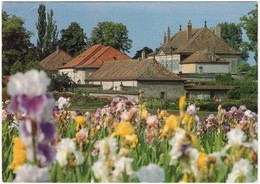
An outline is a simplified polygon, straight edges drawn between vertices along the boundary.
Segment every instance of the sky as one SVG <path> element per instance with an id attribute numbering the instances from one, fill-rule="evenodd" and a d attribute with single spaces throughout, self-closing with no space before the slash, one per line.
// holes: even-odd
<path id="1" fill-rule="evenodd" d="M 245 15 L 250 11 L 255 8 L 256 1 L 238 2 L 182 2 L 177 2 L 42 2 L 46 7 L 46 12 L 48 12 L 52 9 L 54 13 L 54 19 L 56 22 L 58 30 L 65 29 L 73 22 L 79 23 L 88 37 L 90 37 L 91 31 L 99 22 L 110 21 L 117 23 L 122 23 L 127 26 L 129 32 L 128 36 L 133 41 L 132 46 L 128 54 L 131 58 L 135 55 L 136 51 L 141 49 L 146 46 L 154 50 L 154 49 L 158 48 L 163 41 L 163 36 L 169 26 L 171 30 L 171 36 L 178 32 L 180 23 L 182 25 L 182 29 L 185 31 L 188 20 L 191 20 L 193 28 L 203 27 L 205 19 L 207 22 L 207 26 L 211 27 L 223 22 L 234 23 L 238 23 L 240 22 L 239 18 Z M 25 27 L 34 34 L 31 39 L 32 43 L 36 44 L 37 36 L 36 23 L 38 19 L 38 12 L 37 12 L 40 2 L 3 2 L 2 9 L 10 15 L 14 15 L 22 17 L 25 21 Z M 249 59 L 249 65 L 254 65 L 255 63 L 252 52 Z M 243 40 L 247 41 L 248 40 L 245 32 L 243 35 Z"/>

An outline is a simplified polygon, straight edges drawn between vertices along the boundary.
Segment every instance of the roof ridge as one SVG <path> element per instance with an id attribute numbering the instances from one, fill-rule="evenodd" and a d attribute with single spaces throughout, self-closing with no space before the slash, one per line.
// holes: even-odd
<path id="1" fill-rule="evenodd" d="M 81 61 L 82 64 L 77 65 L 76 68 L 82 68 L 79 66 L 84 65 L 85 62 L 86 61 L 90 59 L 92 57 L 99 51 L 104 48 L 108 47 L 109 48 L 105 49 L 103 53 L 101 54 L 90 63 L 87 65 L 83 67 L 86 67 L 92 64 L 93 63 L 107 51 L 110 47 L 111 46 L 108 46 L 100 48 L 98 51 L 94 50 L 97 51 L 92 55 L 91 56 L 91 57 L 85 60 L 84 61 L 83 59 L 84 63 L 82 62 Z M 92 54 L 94 52 L 93 50 Z"/>
<path id="2" fill-rule="evenodd" d="M 59 49 L 58 53 L 56 49 L 54 52 L 53 52 L 45 58 L 40 62 L 41 63 L 43 64 L 45 62 L 41 62 L 44 61 L 44 60 L 47 62 L 55 57 L 60 51 Z M 45 59 L 46 59 L 47 60 L 45 60 Z"/>
<path id="3" fill-rule="evenodd" d="M 99 46 L 93 51 L 85 58 L 78 64 L 73 67 L 76 67 L 82 65 L 94 55 L 101 49 L 103 48 L 103 45 L 99 44 L 98 43 Z M 84 53 L 83 51 L 82 55 Z M 81 55 L 80 53 L 79 57 Z M 86 52 L 88 49 L 85 51 Z"/>
<path id="4" fill-rule="evenodd" d="M 187 41 L 189 42 L 181 49 L 184 50 L 191 45 L 196 38 L 206 29 L 202 28 L 198 28 L 198 29 L 193 35 L 195 36 L 191 37 L 193 38 L 189 40 L 191 41 Z"/>

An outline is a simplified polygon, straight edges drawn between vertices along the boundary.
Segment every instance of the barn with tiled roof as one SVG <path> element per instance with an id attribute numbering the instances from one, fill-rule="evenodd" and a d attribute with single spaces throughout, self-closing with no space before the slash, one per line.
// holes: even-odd
<path id="1" fill-rule="evenodd" d="M 182 30 L 181 27 L 177 33 L 171 37 L 169 27 L 167 31 L 164 36 L 164 43 L 157 49 L 151 53 L 147 54 L 148 58 L 155 58 L 159 62 L 166 66 L 167 68 L 175 73 L 190 74 L 223 74 L 227 73 L 236 74 L 238 65 L 240 64 L 240 53 L 234 50 L 225 43 L 220 37 L 220 27 L 221 26 L 217 25 L 214 30 L 207 28 L 206 21 L 204 27 L 198 28 L 192 28 L 192 23 L 189 21 L 187 25 L 187 30 Z"/>
<path id="2" fill-rule="evenodd" d="M 49 71 L 58 72 L 59 68 L 60 67 L 66 64 L 71 60 L 74 58 L 69 55 L 69 54 L 64 51 L 59 49 L 57 46 L 56 51 L 55 51 L 51 54 L 45 58 L 40 62 L 40 64 L 43 68 L 45 70 Z"/>
<path id="3" fill-rule="evenodd" d="M 98 44 L 93 46 L 82 53 L 62 67 L 60 67 L 59 73 L 67 73 L 73 80 L 79 84 L 84 84 L 87 82 L 86 79 L 89 76 L 99 68 L 104 63 L 109 61 L 120 60 L 128 60 L 131 58 L 117 50 L 112 47 Z"/>
<path id="4" fill-rule="evenodd" d="M 118 94 L 125 91 L 131 91 L 136 93 L 141 90 L 143 93 L 143 97 L 148 98 L 158 98 L 177 99 L 181 97 L 185 92 L 184 87 L 184 79 L 173 73 L 166 68 L 161 64 L 154 59 L 139 59 L 135 60 L 131 59 L 132 60 L 121 60 L 107 62 L 102 65 L 99 69 L 87 78 L 88 81 L 94 84 L 102 84 L 103 94 L 109 91 L 117 91 Z"/>

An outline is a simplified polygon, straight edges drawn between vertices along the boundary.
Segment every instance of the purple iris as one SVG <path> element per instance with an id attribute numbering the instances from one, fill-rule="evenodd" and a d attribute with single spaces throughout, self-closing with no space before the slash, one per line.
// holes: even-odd
<path id="1" fill-rule="evenodd" d="M 36 150 L 37 154 L 37 158 L 43 165 L 48 164 L 53 162 L 55 158 L 55 153 L 54 151 L 49 144 L 40 144 L 40 142 L 37 146 Z"/>
<path id="2" fill-rule="evenodd" d="M 181 151 L 183 155 L 185 155 L 189 152 L 188 151 L 189 146 L 187 145 L 182 145 L 181 147 Z"/>
<path id="3" fill-rule="evenodd" d="M 48 113 L 51 113 L 50 109 L 51 109 L 54 107 L 55 101 L 52 95 L 48 93 L 47 94 L 31 97 L 27 95 L 23 94 L 14 96 L 11 100 L 11 102 L 8 108 L 9 108 L 10 111 L 14 113 L 25 113 L 30 116 L 40 119 L 46 119 L 47 116 L 48 118 L 52 115 Z"/>
<path id="4" fill-rule="evenodd" d="M 116 106 L 119 101 L 120 101 L 120 98 L 119 97 L 115 97 L 115 99 L 114 97 L 111 103 L 111 107 L 112 107 Z"/>
<path id="5" fill-rule="evenodd" d="M 56 126 L 54 124 L 50 123 L 49 123 L 41 122 L 43 123 L 39 123 L 39 129 L 41 132 L 39 140 L 41 143 L 45 143 L 53 141 L 53 140 L 56 136 Z"/>

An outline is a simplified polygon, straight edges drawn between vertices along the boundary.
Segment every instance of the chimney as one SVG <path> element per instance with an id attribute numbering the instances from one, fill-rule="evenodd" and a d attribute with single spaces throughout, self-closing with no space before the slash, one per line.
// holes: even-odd
<path id="1" fill-rule="evenodd" d="M 166 36 L 166 33 L 164 31 L 164 43 L 166 43 L 166 38 L 167 40 Z"/>
<path id="2" fill-rule="evenodd" d="M 59 46 L 56 46 L 56 53 L 60 52 L 59 51 Z"/>
<path id="3" fill-rule="evenodd" d="M 215 26 L 215 33 L 220 39 L 221 37 L 221 28 L 219 24 Z"/>
<path id="4" fill-rule="evenodd" d="M 212 62 L 216 62 L 216 57 L 214 53 L 212 56 Z"/>
<path id="5" fill-rule="evenodd" d="M 167 35 L 167 43 L 169 43 L 170 39 L 170 32 L 171 32 L 169 27 L 168 26 Z"/>
<path id="6" fill-rule="evenodd" d="M 187 26 L 187 40 L 189 40 L 192 36 L 192 24 L 189 19 Z"/>
<path id="7" fill-rule="evenodd" d="M 180 23 L 179 27 L 179 31 L 183 30 L 182 29 L 182 25 Z"/>
<path id="8" fill-rule="evenodd" d="M 145 59 L 146 57 L 146 55 L 144 51 L 142 51 L 141 55 L 141 59 Z"/>

